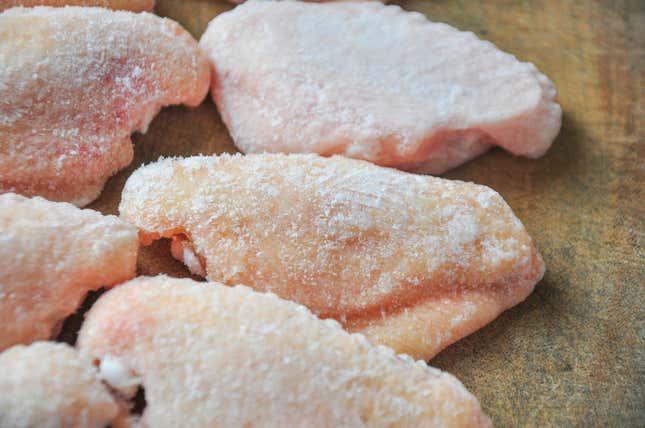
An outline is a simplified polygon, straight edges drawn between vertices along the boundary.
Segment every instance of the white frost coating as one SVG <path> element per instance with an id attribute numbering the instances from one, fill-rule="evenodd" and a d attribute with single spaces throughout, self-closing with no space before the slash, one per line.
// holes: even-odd
<path id="1" fill-rule="evenodd" d="M 103 7 L 118 10 L 127 10 L 135 12 L 144 12 L 142 11 L 152 12 L 154 6 L 155 0 L 0 0 L 0 12 L 5 9 L 17 6 L 31 7 L 36 6 L 53 6 L 57 7 L 66 6 L 80 6 Z"/>
<path id="2" fill-rule="evenodd" d="M 174 237 L 171 243 L 171 252 L 174 257 L 184 263 L 192 274 L 202 276 L 206 276 L 206 271 L 204 265 L 195 252 L 191 242 L 187 239 L 182 237 Z"/>
<path id="3" fill-rule="evenodd" d="M 60 8 L 11 8 L 0 15 L 0 191 L 42 196 L 52 200 L 72 202 L 81 207 L 97 197 L 108 177 L 131 162 L 132 156 L 131 132 L 144 131 L 162 106 L 174 104 L 198 105 L 207 94 L 210 77 L 207 61 L 198 48 L 196 40 L 176 22 L 147 13 L 135 13 L 98 8 L 70 7 Z"/>
<path id="4" fill-rule="evenodd" d="M 135 228 L 114 216 L 105 216 L 93 210 L 82 210 L 68 203 L 56 203 L 37 197 L 31 199 L 11 193 L 0 195 L 0 350 L 17 343 L 27 344 L 37 340 L 49 339 L 55 332 L 56 326 L 69 315 L 75 311 L 88 291 L 112 286 L 135 276 L 138 247 L 138 235 Z"/>
<path id="5" fill-rule="evenodd" d="M 184 247 L 183 254 L 183 261 L 191 272 L 197 275 L 203 276 L 207 275 L 205 270 L 194 251 L 188 247 Z"/>
<path id="6" fill-rule="evenodd" d="M 101 359 L 115 355 L 127 370 L 139 374 L 146 392 L 147 405 L 141 417 L 142 426 L 159 428 L 183 426 L 192 427 L 280 427 L 303 426 L 326 427 L 490 427 L 490 421 L 483 413 L 476 399 L 452 376 L 405 357 L 399 357 L 389 348 L 373 345 L 363 337 L 349 334 L 333 321 L 321 321 L 304 307 L 269 294 L 255 292 L 245 286 L 228 287 L 215 283 L 205 283 L 160 276 L 153 278 L 139 277 L 101 296 L 89 313 L 79 335 L 78 348 L 84 356 Z"/>
<path id="7" fill-rule="evenodd" d="M 137 377 L 120 362 L 118 358 L 107 356 L 102 358 L 99 367 L 99 377 L 120 393 L 126 398 L 132 398 L 135 394 L 139 385 L 141 384 L 141 379 Z"/>
<path id="8" fill-rule="evenodd" d="M 462 32 L 445 24 L 429 22 L 422 14 L 406 12 L 397 6 L 386 6 L 378 2 L 338 2 L 319 4 L 291 1 L 250 1 L 213 19 L 200 41 L 200 46 L 209 57 L 215 74 L 212 95 L 238 148 L 247 153 L 269 152 L 341 154 L 403 169 L 440 173 L 480 154 L 493 145 L 498 145 L 517 155 L 537 157 L 545 153 L 558 133 L 561 125 L 561 108 L 555 101 L 555 86 L 531 64 L 522 62 L 469 32 Z"/>
<path id="9" fill-rule="evenodd" d="M 362 331 L 370 338 L 421 358 L 428 358 L 453 341 L 483 326 L 505 309 L 523 300 L 542 277 L 543 263 L 526 230 L 499 194 L 487 187 L 406 173 L 339 156 L 265 154 L 261 155 L 198 156 L 182 159 L 164 159 L 139 169 L 130 176 L 123 191 L 119 214 L 127 221 L 139 227 L 144 243 L 162 237 L 173 238 L 172 255 L 186 263 L 193 272 L 230 285 L 243 284 L 304 304 L 322 318 L 334 318 L 353 331 Z M 449 322 L 453 315 L 462 311 L 462 303 L 468 299 L 482 303 L 456 326 Z M 435 302 L 446 295 L 451 299 L 448 309 L 437 308 Z M 436 343 L 423 345 L 426 334 L 444 338 Z M 384 331 L 369 333 L 378 324 Z"/>
<path id="10" fill-rule="evenodd" d="M 50 342 L 36 342 L 29 346 L 18 345 L 10 348 L 0 354 L 0 428 L 62 428 L 66 427 L 91 428 L 103 428 L 114 422 L 119 410 L 117 404 L 104 385 L 100 382 L 95 369 L 90 360 L 80 356 L 75 349 L 66 344 Z"/>

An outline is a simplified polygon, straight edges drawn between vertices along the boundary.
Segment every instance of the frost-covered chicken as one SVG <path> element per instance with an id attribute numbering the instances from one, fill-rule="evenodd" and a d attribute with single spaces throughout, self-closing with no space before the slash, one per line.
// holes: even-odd
<path id="1" fill-rule="evenodd" d="M 38 197 L 29 199 L 15 194 L 2 194 L 0 198 L 0 351 L 14 344 L 28 344 L 36 340 L 48 339 L 55 335 L 63 320 L 77 309 L 88 291 L 111 286 L 132 278 L 135 274 L 139 242 L 136 229 L 114 216 L 104 216 L 98 212 L 87 209 L 82 210 L 70 204 L 51 202 Z"/>
<path id="2" fill-rule="evenodd" d="M 246 287 L 229 287 L 161 276 L 153 278 L 139 277 L 104 294 L 89 312 L 80 332 L 78 347 L 82 354 L 99 361 L 101 377 L 113 388 L 125 396 L 131 395 L 133 385 L 141 385 L 145 392 L 146 407 L 141 417 L 142 426 L 159 428 L 168 427 L 280 427 L 303 426 L 328 427 L 415 427 L 433 426 L 456 427 L 490 427 L 490 423 L 476 399 L 453 376 L 396 354 L 392 350 L 371 344 L 361 336 L 348 334 L 336 322 L 319 320 L 304 307 L 269 294 L 255 292 Z"/>
<path id="3" fill-rule="evenodd" d="M 374 341 L 421 359 L 430 358 L 446 346 L 495 319 L 499 313 L 525 299 L 545 272 L 543 262 L 525 229 L 499 194 L 484 186 L 407 173 L 339 156 L 265 154 L 261 155 L 228 155 L 161 160 L 136 170 L 125 184 L 120 207 L 120 217 L 138 227 L 145 244 L 161 237 L 173 238 L 172 253 L 195 273 L 229 285 L 243 284 L 305 305 L 322 318 L 334 318 L 351 331 L 361 332 Z"/>
<path id="4" fill-rule="evenodd" d="M 66 344 L 50 342 L 37 342 L 28 346 L 16 345 L 0 354 L 0 426 L 8 428 L 104 428 L 114 421 L 120 413 L 117 403 L 98 377 L 98 373 L 91 360 L 86 357 L 81 357 L 76 350 Z"/>
<path id="5" fill-rule="evenodd" d="M 51 200 L 71 202 L 79 206 L 86 205 L 98 196 L 107 179 L 132 161 L 133 151 L 130 136 L 134 131 L 144 131 L 161 107 L 171 104 L 198 105 L 207 94 L 210 77 L 207 61 L 198 49 L 197 42 L 176 22 L 150 14 L 108 10 L 101 8 L 68 7 L 62 8 L 37 7 L 33 8 L 13 8 L 0 14 L 0 150 L 0 192 L 15 192 L 28 196 L 39 195 Z"/>
<path id="6" fill-rule="evenodd" d="M 406 170 L 441 173 L 470 159 L 497 145 L 514 154 L 534 158 L 544 154 L 558 133 L 561 125 L 561 108 L 555 101 L 556 90 L 551 82 L 530 63 L 523 63 L 470 33 L 459 31 L 445 24 L 429 22 L 422 14 L 403 11 L 399 6 L 386 6 L 377 1 L 317 3 L 290 1 L 250 1 L 214 18 L 199 42 L 210 59 L 214 75 L 212 95 L 237 147 L 245 153 L 270 152 L 340 154 Z"/>
<path id="7" fill-rule="evenodd" d="M 150 12 L 154 9 L 155 0 L 0 0 L 0 11 L 13 7 L 20 6 L 26 7 L 41 6 L 50 6 L 54 7 L 71 6 L 85 6 L 102 7 L 119 10 L 129 10 L 135 12 L 140 12 L 145 11 Z"/>

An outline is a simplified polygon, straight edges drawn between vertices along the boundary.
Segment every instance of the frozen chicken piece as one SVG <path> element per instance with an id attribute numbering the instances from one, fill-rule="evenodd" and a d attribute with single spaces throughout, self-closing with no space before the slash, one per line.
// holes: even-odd
<path id="1" fill-rule="evenodd" d="M 103 7 L 118 10 L 129 10 L 135 12 L 149 11 L 153 11 L 155 0 L 0 0 L 0 11 L 13 7 L 20 6 L 28 7 L 39 6 L 53 6 L 57 7 L 68 6 L 90 6 Z"/>
<path id="2" fill-rule="evenodd" d="M 487 427 L 491 424 L 474 397 L 452 376 L 406 357 L 396 356 L 390 349 L 372 345 L 361 336 L 348 334 L 336 322 L 319 320 L 304 307 L 269 294 L 255 292 L 244 286 L 231 287 L 161 276 L 152 278 L 139 277 L 104 294 L 89 312 L 79 336 L 79 351 L 100 361 L 101 376 L 113 387 L 126 395 L 118 386 L 131 379 L 143 386 L 147 405 L 141 417 L 142 426 L 161 428 L 182 426 L 199 427 L 279 427 L 302 426 L 331 427 L 410 427 L 433 426 L 458 427 Z"/>
<path id="3" fill-rule="evenodd" d="M 334 1 L 347 1 L 345 0 L 302 0 L 305 1 L 317 2 Z M 231 3 L 240 4 L 245 2 L 247 0 L 226 0 L 229 1 Z M 363 0 L 366 1 L 381 1 L 379 0 Z M 382 0 L 385 2 L 390 1 L 388 0 Z"/>
<path id="4" fill-rule="evenodd" d="M 98 378 L 98 374 L 90 359 L 81 357 L 76 350 L 66 344 L 50 342 L 37 342 L 29 346 L 18 345 L 0 353 L 0 426 L 15 428 L 63 428 L 67 427 L 90 428 L 104 428 L 119 415 L 119 407 L 106 388 Z"/>
<path id="5" fill-rule="evenodd" d="M 137 230 L 114 216 L 104 216 L 92 210 L 82 210 L 70 204 L 50 202 L 38 197 L 30 199 L 14 194 L 2 194 L 0 198 L 0 351 L 14 344 L 28 344 L 36 340 L 48 339 L 55 335 L 62 321 L 76 310 L 88 291 L 112 286 L 131 278 L 135 275 L 138 246 Z"/>
<path id="6" fill-rule="evenodd" d="M 173 255 L 186 263 L 193 272 L 229 285 L 244 284 L 305 305 L 320 317 L 337 319 L 349 330 L 362 332 L 374 341 L 427 360 L 444 347 L 493 320 L 498 314 L 526 298 L 543 275 L 544 265 L 527 232 L 500 195 L 485 186 L 411 174 L 339 156 L 260 154 L 164 159 L 136 170 L 125 184 L 120 207 L 121 217 L 139 228 L 144 245 L 163 236 L 173 238 Z"/>
<path id="7" fill-rule="evenodd" d="M 386 6 L 378 2 L 339 2 L 319 4 L 290 1 L 250 1 L 213 19 L 199 44 L 209 57 L 213 71 L 212 95 L 237 147 L 245 153 L 270 152 L 340 154 L 406 170 L 441 173 L 470 159 L 497 145 L 515 154 L 534 158 L 543 155 L 559 132 L 561 121 L 561 108 L 555 101 L 556 90 L 551 82 L 530 63 L 523 63 L 470 33 L 459 31 L 445 24 L 429 22 L 422 14 L 403 11 L 399 6 Z"/>
<path id="8" fill-rule="evenodd" d="M 200 53 L 195 40 L 176 22 L 146 13 L 117 12 L 99 8 L 68 7 L 64 8 L 11 8 L 0 15 L 0 147 L 0 192 L 15 192 L 29 196 L 36 195 L 52 200 L 71 202 L 80 206 L 86 205 L 98 196 L 106 180 L 113 174 L 130 163 L 133 153 L 130 136 L 133 131 L 145 132 L 147 126 L 162 106 L 181 103 L 197 106 L 207 94 L 210 77 L 207 61 Z"/>

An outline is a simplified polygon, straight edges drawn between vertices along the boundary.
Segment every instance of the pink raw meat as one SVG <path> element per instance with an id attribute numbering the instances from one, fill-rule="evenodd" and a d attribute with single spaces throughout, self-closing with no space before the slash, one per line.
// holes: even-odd
<path id="1" fill-rule="evenodd" d="M 104 216 L 100 213 L 89 209 L 82 210 L 68 203 L 50 202 L 39 197 L 29 198 L 14 194 L 2 194 L 0 198 L 0 351 L 15 344 L 28 344 L 38 340 L 49 339 L 57 333 L 62 321 L 79 307 L 85 295 L 91 290 L 113 286 L 135 276 L 138 248 L 138 236 L 135 228 L 113 216 Z"/>
<path id="2" fill-rule="evenodd" d="M 162 237 L 173 238 L 172 253 L 194 273 L 230 285 L 243 284 L 303 304 L 320 317 L 338 319 L 348 330 L 365 334 L 370 340 L 419 359 L 428 359 L 453 342 L 483 327 L 505 310 L 524 300 L 544 274 L 544 263 L 525 228 L 500 195 L 485 186 L 411 174 L 340 156 L 257 154 L 243 156 L 239 154 L 162 160 L 136 170 L 125 184 L 119 209 L 122 219 L 138 227 L 144 245 Z"/>
<path id="3" fill-rule="evenodd" d="M 318 2 L 322 2 L 329 1 L 327 2 L 338 1 L 346 1 L 344 0 L 302 0 L 305 1 Z M 236 4 L 240 4 L 245 2 L 247 0 L 227 0 L 228 2 Z M 369 0 L 371 1 L 380 1 L 378 0 Z M 386 2 L 387 2 L 387 0 L 383 1 Z"/>
<path id="4" fill-rule="evenodd" d="M 17 6 L 23 6 L 27 7 L 36 6 L 53 6 L 57 7 L 68 6 L 91 6 L 104 7 L 117 10 L 128 10 L 136 12 L 147 11 L 153 11 L 155 0 L 0 0 L 0 11 Z"/>
<path id="5" fill-rule="evenodd" d="M 283 1 L 250 1 L 212 20 L 199 44 L 208 55 L 215 75 L 211 92 L 238 148 L 245 152 L 313 152 L 325 155 L 341 154 L 407 170 L 441 173 L 482 153 L 493 145 L 498 145 L 515 154 L 534 158 L 543 155 L 559 132 L 562 111 L 556 101 L 554 85 L 530 63 L 523 63 L 470 33 L 459 31 L 445 24 L 429 22 L 422 14 L 406 12 L 397 6 L 386 6 L 378 2 L 338 2 L 323 4 Z"/>
<path id="6" fill-rule="evenodd" d="M 29 346 L 16 345 L 0 354 L 0 426 L 8 428 L 102 428 L 108 426 L 111 421 L 113 427 L 118 428 L 119 406 L 98 376 L 96 369 L 89 358 L 80 356 L 76 350 L 65 344 L 50 342 L 37 342 Z"/>
<path id="7" fill-rule="evenodd" d="M 80 206 L 85 205 L 97 197 L 108 178 L 131 161 L 133 154 L 130 134 L 137 130 L 143 132 L 162 106 L 181 103 L 197 106 L 207 94 L 210 78 L 207 61 L 201 54 L 195 40 L 176 22 L 146 13 L 117 12 L 99 8 L 70 7 L 62 8 L 37 7 L 9 9 L 0 15 L 0 152 L 0 191 L 42 196 L 55 201 L 68 201 Z"/>
<path id="8" fill-rule="evenodd" d="M 121 396 L 130 397 L 138 385 L 143 386 L 147 405 L 141 417 L 141 427 L 266 427 L 415 427 L 492 427 L 476 398 L 454 377 L 408 357 L 398 356 L 390 349 L 371 344 L 362 336 L 345 332 L 336 322 L 319 320 L 304 307 L 269 293 L 257 293 L 246 287 L 228 287 L 218 284 L 159 276 L 154 278 L 139 277 L 108 292 L 99 299 L 88 314 L 79 335 L 78 347 L 81 353 L 99 362 L 100 376 Z"/>

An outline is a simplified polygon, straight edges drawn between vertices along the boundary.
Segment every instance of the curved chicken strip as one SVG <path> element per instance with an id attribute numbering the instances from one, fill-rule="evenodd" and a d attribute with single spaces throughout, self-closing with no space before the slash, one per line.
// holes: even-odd
<path id="1" fill-rule="evenodd" d="M 245 153 L 266 152 L 340 154 L 402 169 L 438 173 L 463 163 L 496 144 L 517 155 L 539 158 L 550 147 L 561 126 L 561 108 L 555 101 L 554 85 L 530 63 L 523 63 L 470 33 L 462 32 L 445 24 L 429 22 L 422 14 L 403 11 L 399 6 L 386 6 L 378 2 L 338 2 L 321 4 L 292 1 L 250 1 L 213 19 L 200 41 L 200 46 L 209 57 L 214 73 L 212 95 L 237 147 Z"/>
<path id="2" fill-rule="evenodd" d="M 56 7 L 69 6 L 88 6 L 103 7 L 118 10 L 127 10 L 135 12 L 144 12 L 142 11 L 152 12 L 154 8 L 155 0 L 0 0 L 0 11 L 13 7 L 20 6 L 26 7 L 41 6 L 52 6 Z"/>
<path id="3" fill-rule="evenodd" d="M 147 405 L 141 419 L 143 426 L 157 428 L 182 426 L 263 427 L 313 426 L 320 427 L 356 426 L 385 427 L 416 427 L 425 426 L 470 427 L 490 426 L 477 401 L 453 376 L 403 357 L 398 357 L 389 349 L 369 344 L 362 336 L 347 334 L 336 322 L 319 320 L 304 307 L 269 294 L 257 293 L 246 287 L 232 287 L 161 276 L 153 278 L 137 278 L 102 295 L 88 315 L 79 335 L 79 351 L 101 361 L 101 375 L 116 389 L 134 379 L 144 387 Z"/>
<path id="4" fill-rule="evenodd" d="M 133 154 L 130 134 L 138 130 L 143 132 L 162 106 L 182 103 L 192 106 L 198 105 L 206 95 L 210 78 L 207 62 L 200 53 L 195 40 L 176 22 L 145 13 L 117 12 L 99 8 L 68 7 L 64 8 L 37 7 L 32 9 L 16 8 L 0 13 L 0 146 L 0 191 L 43 196 L 50 200 L 67 201 L 82 206 L 96 199 L 108 177 L 131 162 Z"/>
<path id="5" fill-rule="evenodd" d="M 26 344 L 38 340 L 51 338 L 55 334 L 60 323 L 69 315 L 75 311 L 88 291 L 111 286 L 131 278 L 135 275 L 138 247 L 137 230 L 114 216 L 104 216 L 92 210 L 81 210 L 70 204 L 50 202 L 38 197 L 29 199 L 13 194 L 0 195 L 0 350 L 19 343 Z"/>
<path id="6" fill-rule="evenodd" d="M 90 428 L 104 428 L 120 413 L 118 405 L 98 378 L 98 373 L 90 360 L 79 355 L 76 350 L 65 344 L 49 342 L 39 342 L 28 346 L 17 345 L 0 354 L 0 426 L 15 428 L 62 428 L 67 427 Z"/>
<path id="7" fill-rule="evenodd" d="M 364 332 L 369 338 L 418 358 L 430 358 L 444 347 L 490 322 L 501 312 L 525 299 L 542 276 L 545 267 L 527 232 L 501 197 L 488 187 L 412 174 L 338 156 L 328 158 L 312 155 L 263 154 L 166 159 L 139 169 L 129 178 L 123 192 L 119 213 L 125 220 L 139 227 L 145 244 L 161 237 L 174 237 L 173 254 L 187 264 L 193 272 L 230 285 L 243 284 L 304 304 L 320 317 L 338 319 L 348 330 Z"/>

